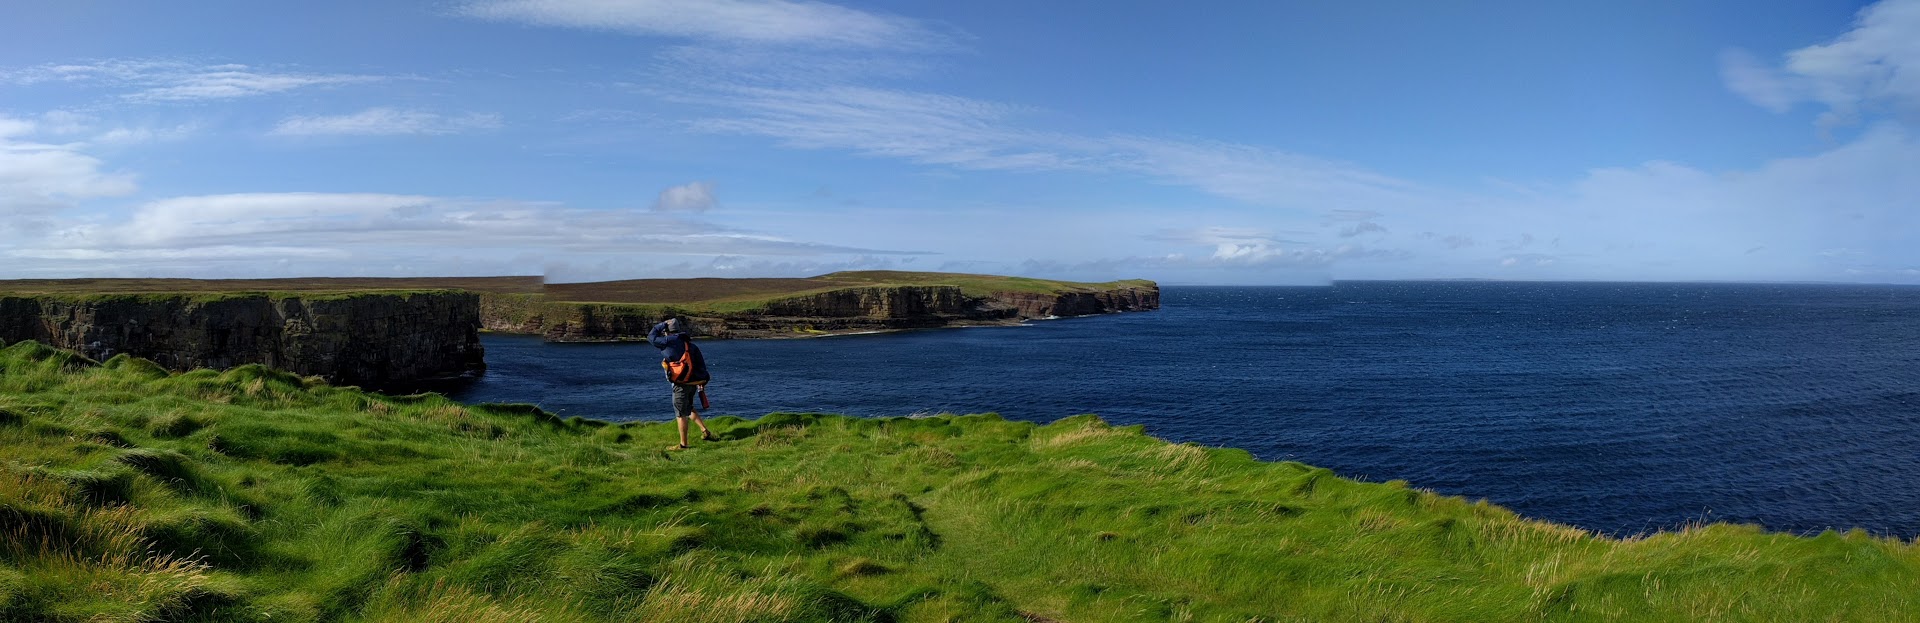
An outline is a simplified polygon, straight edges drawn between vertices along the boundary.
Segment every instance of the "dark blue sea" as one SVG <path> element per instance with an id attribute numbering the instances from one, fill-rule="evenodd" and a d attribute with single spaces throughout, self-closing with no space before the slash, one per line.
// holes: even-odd
<path id="1" fill-rule="evenodd" d="M 1526 515 L 1624 536 L 1704 521 L 1751 523 L 1796 534 L 1854 527 L 1910 539 L 1920 533 L 1920 286 L 1455 282 L 1343 282 L 1327 287 L 1167 287 L 1159 311 L 1043 321 L 1017 327 L 946 329 L 813 339 L 702 342 L 714 376 L 712 413 L 755 417 L 772 411 L 820 411 L 866 416 L 992 412 L 1037 423 L 1090 412 L 1117 424 L 1140 424 L 1162 439 L 1247 449 L 1262 459 L 1299 461 L 1368 480 L 1402 479 L 1442 493 L 1487 499 Z M 550 344 L 526 336 L 486 336 L 488 374 L 453 395 L 469 402 L 530 402 L 560 414 L 612 420 L 670 420 L 669 396 L 654 349 L 644 344 Z"/>

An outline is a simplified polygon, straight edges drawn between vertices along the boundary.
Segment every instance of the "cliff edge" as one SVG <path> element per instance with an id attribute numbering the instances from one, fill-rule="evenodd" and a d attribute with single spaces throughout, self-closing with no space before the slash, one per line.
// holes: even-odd
<path id="1" fill-rule="evenodd" d="M 31 340 L 78 351 L 99 361 L 122 353 L 151 360 L 170 369 L 227 368 L 255 362 L 302 375 L 319 375 L 334 383 L 380 386 L 471 375 L 486 368 L 478 335 L 481 319 L 478 293 L 448 290 L 415 292 L 172 294 L 0 294 L 0 342 Z"/>

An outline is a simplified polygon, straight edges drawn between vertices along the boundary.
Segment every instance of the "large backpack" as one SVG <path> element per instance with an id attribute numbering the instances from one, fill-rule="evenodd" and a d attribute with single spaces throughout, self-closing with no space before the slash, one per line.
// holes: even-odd
<path id="1" fill-rule="evenodd" d="M 700 374 L 703 362 L 697 347 L 689 340 L 683 338 L 683 351 L 680 357 L 674 359 L 662 361 L 662 366 L 669 381 L 677 384 L 688 385 L 704 385 L 710 380 L 704 375 Z"/>

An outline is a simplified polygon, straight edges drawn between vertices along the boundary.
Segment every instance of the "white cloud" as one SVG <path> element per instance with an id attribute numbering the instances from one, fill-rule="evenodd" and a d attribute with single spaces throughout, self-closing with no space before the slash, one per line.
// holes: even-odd
<path id="1" fill-rule="evenodd" d="M 916 255 L 911 251 L 892 251 L 797 241 L 639 209 L 583 210 L 550 203 L 493 201 L 400 194 L 291 192 L 184 196 L 148 202 L 137 207 L 129 217 L 74 219 L 5 251 L 5 257 L 36 261 L 40 270 L 53 266 L 73 268 L 92 274 L 138 272 L 139 261 L 171 262 L 203 273 L 217 264 L 249 272 L 265 260 L 324 262 L 330 272 L 340 272 L 390 264 L 439 266 L 443 275 L 461 267 L 460 255 L 476 254 L 497 265 L 500 258 L 575 259 L 747 255 L 751 256 Z M 13 261 L 10 273 L 37 269 Z"/>
<path id="2" fill-rule="evenodd" d="M 951 46 L 951 37 L 935 32 L 917 20 L 857 10 L 827 3 L 802 0 L 479 0 L 466 3 L 460 10 L 473 17 L 538 25 L 614 31 L 640 35 L 674 37 L 732 43 L 797 45 L 852 48 L 923 49 Z"/>
<path id="3" fill-rule="evenodd" d="M 37 124 L 28 120 L 0 117 L 0 220 L 37 216 L 68 206 L 73 201 L 87 198 L 121 196 L 135 192 L 136 184 L 131 174 L 105 171 L 101 160 L 81 152 L 85 145 L 44 143 L 22 139 L 35 133 Z"/>
<path id="4" fill-rule="evenodd" d="M 92 143 L 103 145 L 133 145 L 182 140 L 196 132 L 199 126 L 192 124 L 181 124 L 167 127 L 115 127 L 95 135 L 90 139 Z"/>
<path id="5" fill-rule="evenodd" d="M 271 133 L 282 136 L 361 135 L 442 135 L 497 128 L 501 126 L 501 116 L 493 114 L 473 113 L 457 116 L 446 116 L 429 112 L 376 107 L 355 114 L 332 116 L 294 116 L 280 122 Z"/>
<path id="6" fill-rule="evenodd" d="M 399 229 L 419 229 L 422 223 L 409 217 L 421 215 L 439 200 L 432 197 L 407 195 L 320 193 L 255 193 L 171 198 L 142 205 L 125 225 L 117 230 L 118 243 L 153 246 L 223 239 L 257 240 L 273 234 L 305 234 L 320 235 L 343 232 L 389 231 Z"/>
<path id="7" fill-rule="evenodd" d="M 1725 50 L 1721 56 L 1721 72 L 1723 81 L 1729 89 L 1755 103 L 1776 113 L 1785 113 L 1802 98 L 1799 86 L 1792 80 L 1764 64 L 1745 50 Z"/>
<path id="8" fill-rule="evenodd" d="M 1532 253 L 1505 256 L 1498 261 L 1499 265 L 1503 267 L 1529 266 L 1540 267 L 1552 266 L 1559 259 L 1551 255 Z"/>
<path id="9" fill-rule="evenodd" d="M 1779 66 L 1770 68 L 1743 51 L 1731 50 L 1722 57 L 1723 76 L 1729 88 L 1762 106 L 1782 113 L 1797 103 L 1809 101 L 1826 105 L 1829 111 L 1822 118 L 1823 124 L 1853 122 L 1861 108 L 1880 104 L 1920 111 L 1920 0 L 1885 0 L 1860 11 L 1852 30 L 1825 44 L 1811 46 L 1788 52 Z"/>
<path id="10" fill-rule="evenodd" d="M 652 206 L 653 211 L 706 212 L 717 205 L 713 190 L 713 185 L 709 182 L 697 181 L 683 185 L 671 187 L 662 191 Z"/>
<path id="11" fill-rule="evenodd" d="M 126 99 L 144 102 L 161 102 L 228 99 L 281 93 L 308 87 L 372 82 L 387 79 L 379 76 L 305 73 L 265 69 L 237 64 L 208 65 L 166 60 L 136 59 L 116 59 L 88 63 L 44 65 L 0 73 L 0 81 L 24 85 L 44 83 L 93 84 L 136 89 L 123 95 Z"/>
<path id="12" fill-rule="evenodd" d="M 58 137 L 63 140 L 87 135 L 86 143 L 67 143 L 67 148 L 78 149 L 93 146 L 121 146 L 178 140 L 188 137 L 198 130 L 198 124 L 188 123 L 162 126 L 144 125 L 117 125 L 109 127 L 95 115 L 63 109 L 56 109 L 41 114 L 34 120 L 0 118 L 0 137 L 30 134 L 41 137 Z"/>
<path id="13" fill-rule="evenodd" d="M 39 130 L 48 134 L 63 135 L 71 135 L 85 132 L 90 129 L 94 121 L 90 115 L 66 110 L 53 110 L 42 114 L 37 125 Z"/>
<path id="14" fill-rule="evenodd" d="M 1370 249 L 1358 244 L 1345 243 L 1330 245 L 1282 237 L 1282 232 L 1246 227 L 1225 227 L 1216 226 L 1193 229 L 1164 229 L 1146 239 L 1183 245 L 1211 247 L 1211 254 L 1195 255 L 1179 252 L 1164 255 L 1129 258 L 1123 262 L 1141 267 L 1176 268 L 1218 268 L 1326 267 L 1338 260 L 1379 257 L 1393 252 Z M 1288 234 L 1311 236 L 1306 232 L 1284 232 Z"/>

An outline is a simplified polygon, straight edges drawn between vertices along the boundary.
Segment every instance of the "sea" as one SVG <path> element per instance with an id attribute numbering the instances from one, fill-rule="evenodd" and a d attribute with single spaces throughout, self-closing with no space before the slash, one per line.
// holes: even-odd
<path id="1" fill-rule="evenodd" d="M 867 417 L 984 413 L 1040 423 L 1087 412 L 1170 441 L 1246 449 L 1261 460 L 1302 462 L 1366 481 L 1402 480 L 1439 493 L 1487 500 L 1525 515 L 1622 537 L 1710 522 L 1733 522 L 1800 534 L 1856 529 L 1905 539 L 1920 536 L 1920 287 L 1875 285 L 1667 283 L 1413 282 L 1367 281 L 1308 287 L 1165 287 L 1160 310 L 1028 322 L 1022 326 L 938 329 L 804 339 L 700 342 L 714 376 L 710 415 L 753 417 L 777 411 L 839 413 Z M 556 414 L 619 421 L 672 419 L 657 350 L 643 343 L 557 344 L 526 336 L 486 335 L 487 374 L 447 393 L 464 402 L 530 402 Z"/>

